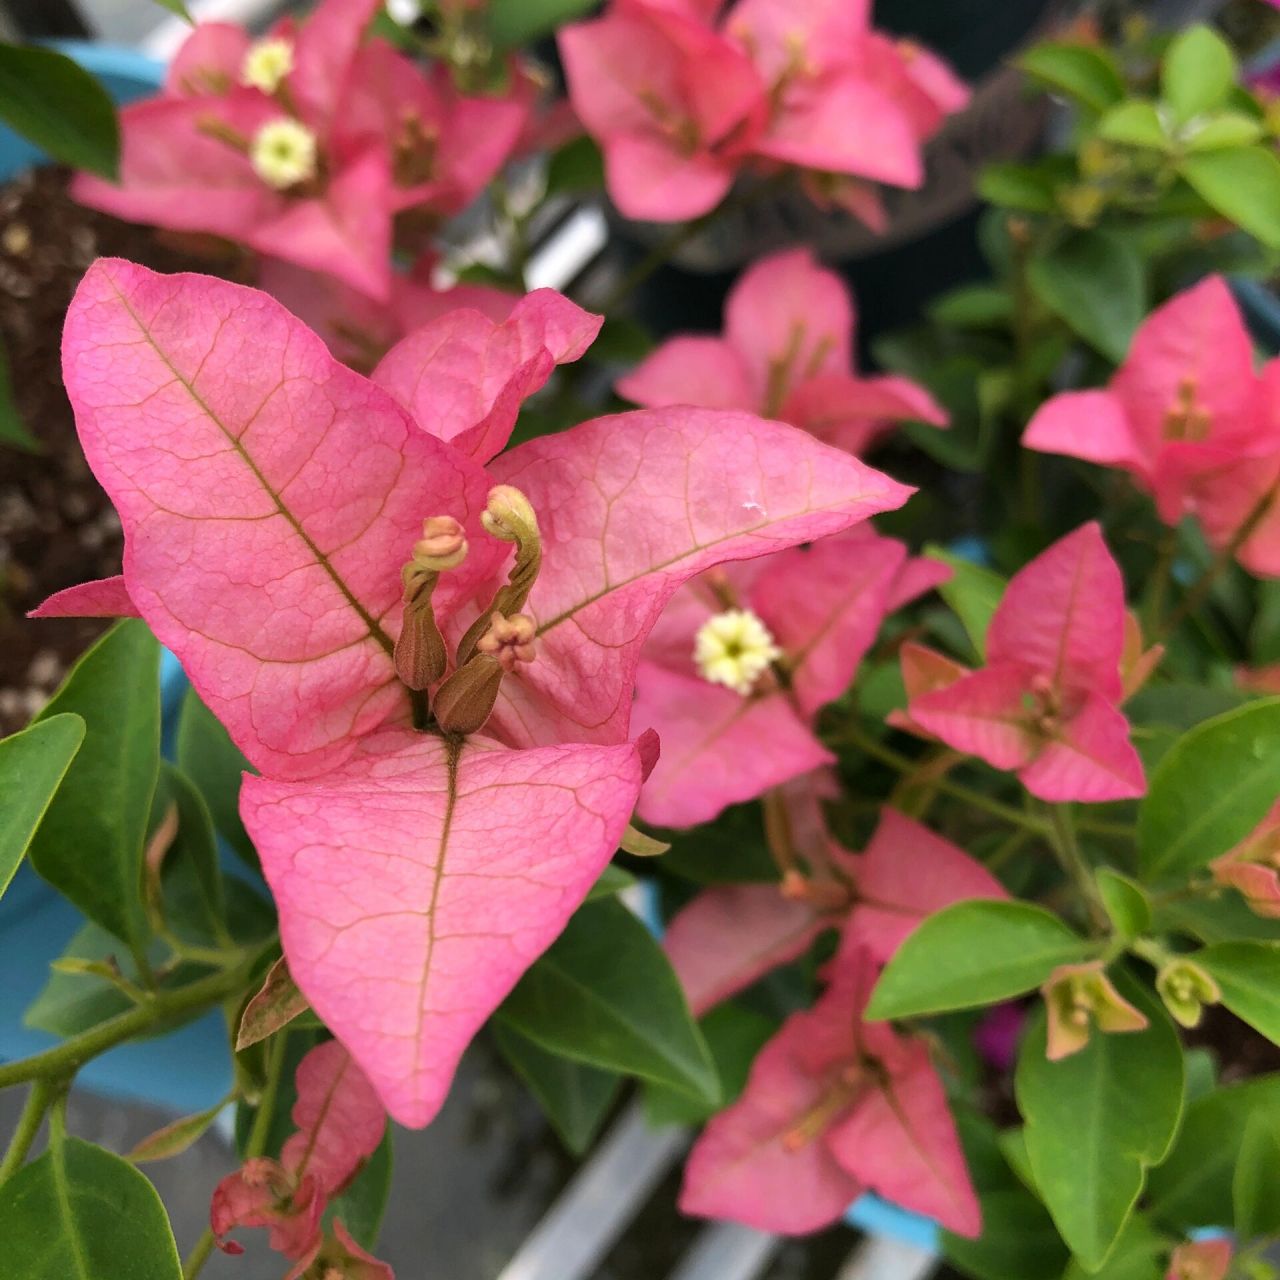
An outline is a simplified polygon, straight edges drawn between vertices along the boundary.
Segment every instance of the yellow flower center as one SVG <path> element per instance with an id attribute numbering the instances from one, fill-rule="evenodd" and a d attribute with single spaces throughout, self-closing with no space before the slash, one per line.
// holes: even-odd
<path id="1" fill-rule="evenodd" d="M 712 683 L 723 685 L 746 697 L 757 681 L 782 654 L 771 633 L 758 616 L 749 610 L 732 609 L 711 617 L 698 631 L 695 640 L 694 659 L 703 678 Z"/>
<path id="2" fill-rule="evenodd" d="M 269 185 L 279 190 L 284 190 L 309 180 L 315 176 L 317 168 L 317 142 L 314 134 L 297 120 L 282 118 L 265 124 L 255 136 L 250 147 L 250 159 L 255 172 Z"/>
<path id="3" fill-rule="evenodd" d="M 286 76 L 294 69 L 294 52 L 292 42 L 281 38 L 268 38 L 254 43 L 246 53 L 241 71 L 242 82 L 247 86 L 256 88 L 267 94 L 274 94 Z"/>

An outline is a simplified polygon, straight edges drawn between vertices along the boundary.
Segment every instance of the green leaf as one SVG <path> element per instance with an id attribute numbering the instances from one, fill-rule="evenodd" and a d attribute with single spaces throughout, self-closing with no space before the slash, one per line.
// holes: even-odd
<path id="1" fill-rule="evenodd" d="M 598 144 L 590 136 L 584 135 L 566 144 L 553 153 L 548 164 L 546 190 L 547 196 L 578 194 L 603 190 L 604 184 L 603 158 Z"/>
<path id="2" fill-rule="evenodd" d="M 871 1020 L 895 1019 L 989 1005 L 1036 989 L 1060 965 L 1082 961 L 1096 954 L 1096 946 L 1078 936 L 1061 919 L 1040 907 L 1017 901 L 974 900 L 957 903 L 927 918 L 901 945 L 876 984 L 866 1015 Z"/>
<path id="3" fill-rule="evenodd" d="M 31 844 L 29 857 L 36 871 L 98 924 L 129 944 L 136 956 L 144 952 L 148 929 L 141 895 L 143 846 L 159 764 L 160 712 L 158 678 L 159 646 L 142 622 L 131 620 L 116 625 L 85 654 L 37 720 L 42 722 L 67 711 L 81 716 L 87 728 L 85 739 Z"/>
<path id="4" fill-rule="evenodd" d="M 688 1095 L 658 1084 L 650 1083 L 644 1089 L 644 1106 L 648 1122 L 656 1127 L 668 1125 L 701 1125 L 717 1111 L 735 1101 L 744 1089 L 752 1065 L 760 1050 L 778 1028 L 775 1021 L 741 1005 L 730 1002 L 718 1006 L 701 1020 L 700 1026 L 714 1061 L 720 1086 L 718 1105 L 712 1105 L 692 1099 Z"/>
<path id="5" fill-rule="evenodd" d="M 228 931 L 225 895 L 212 821 L 203 799 L 191 780 L 171 765 L 163 761 L 152 810 L 153 831 L 171 808 L 176 811 L 178 825 L 176 834 L 164 855 L 161 870 L 162 901 L 159 905 L 166 925 L 181 941 L 196 945 L 232 948 L 234 944 Z"/>
<path id="6" fill-rule="evenodd" d="M 1256 118 L 1237 112 L 1224 112 L 1198 124 L 1183 136 L 1183 145 L 1190 151 L 1204 151 L 1247 146 L 1260 140 L 1263 134 L 1262 124 Z"/>
<path id="7" fill-rule="evenodd" d="M 989 165 L 981 172 L 978 182 L 978 194 L 987 203 L 1021 212 L 1038 213 L 1051 213 L 1055 207 L 1054 184 L 1033 166 L 1007 162 Z"/>
<path id="8" fill-rule="evenodd" d="M 1063 1280 L 1140 1280 L 1162 1280 L 1166 1273 L 1166 1268 L 1171 1242 L 1143 1216 L 1135 1215 L 1127 1224 L 1107 1262 L 1099 1270 L 1088 1270 L 1074 1258 L 1063 1275 Z"/>
<path id="9" fill-rule="evenodd" d="M 1161 68 L 1162 97 L 1182 123 L 1222 104 L 1235 85 L 1238 72 L 1236 58 L 1229 45 L 1208 26 L 1198 24 L 1187 29 L 1177 36 L 1166 51 Z"/>
<path id="10" fill-rule="evenodd" d="M 1109 233 L 1095 230 L 1073 232 L 1044 252 L 1035 254 L 1029 263 L 1028 279 L 1038 299 L 1078 335 L 1115 363 L 1124 360 L 1134 333 L 1146 314 L 1146 287 L 1142 258 L 1129 243 Z"/>
<path id="11" fill-rule="evenodd" d="M 684 830 L 655 830 L 653 834 L 671 844 L 671 850 L 660 859 L 663 870 L 700 884 L 751 882 L 776 882 L 780 874 L 768 848 L 763 827 L 762 808 L 757 802 L 731 806 L 712 822 Z"/>
<path id="12" fill-rule="evenodd" d="M 590 1147 L 613 1106 L 623 1078 L 615 1072 L 586 1065 L 547 1050 L 522 1034 L 500 1016 L 492 1024 L 495 1040 L 504 1057 L 534 1095 L 551 1125 L 572 1154 L 581 1155 Z"/>
<path id="13" fill-rule="evenodd" d="M 953 577 L 938 588 L 939 593 L 960 619 L 979 659 L 985 657 L 985 637 L 991 618 L 1003 595 L 1007 585 L 1006 580 L 996 573 L 954 554 L 935 544 L 929 544 L 924 553 L 932 559 L 940 560 L 952 567 Z"/>
<path id="14" fill-rule="evenodd" d="M 207 1110 L 172 1121 L 143 1139 L 125 1157 L 135 1164 L 172 1158 L 187 1150 L 205 1134 L 229 1101 L 224 1098 Z"/>
<path id="15" fill-rule="evenodd" d="M 1158 1220 L 1178 1230 L 1191 1230 L 1208 1225 L 1227 1226 L 1232 1220 L 1232 1178 L 1250 1118 L 1264 1113 L 1274 1121 L 1280 1121 L 1280 1073 L 1221 1089 L 1188 1105 L 1176 1144 L 1168 1159 L 1150 1174 L 1148 1197 L 1151 1211 Z"/>
<path id="16" fill-rule="evenodd" d="M 634 886 L 637 882 L 634 876 L 622 869 L 611 864 L 606 867 L 589 892 L 586 901 L 593 901 L 614 896 Z"/>
<path id="17" fill-rule="evenodd" d="M 1217 982 L 1221 990 L 1222 1004 L 1274 1043 L 1280 1044 L 1280 947 L 1262 942 L 1234 941 L 1210 947 L 1192 956 Z"/>
<path id="18" fill-rule="evenodd" d="M 200 700 L 193 689 L 189 689 L 184 698 L 180 715 L 177 739 L 177 762 L 182 771 L 193 781 L 203 795 L 216 828 L 248 865 L 257 868 L 257 855 L 239 817 L 239 794 L 243 772 L 254 772 L 222 725 Z"/>
<path id="19" fill-rule="evenodd" d="M 29 452 L 39 452 L 41 448 L 39 441 L 30 433 L 21 418 L 15 401 L 7 353 L 4 346 L 0 343 L 0 443 Z"/>
<path id="20" fill-rule="evenodd" d="M 358 1244 L 368 1250 L 375 1249 L 390 1192 L 394 1164 L 393 1147 L 393 1127 L 388 1125 L 381 1142 L 354 1180 L 329 1206 L 326 1215 L 327 1219 L 340 1218 Z"/>
<path id="21" fill-rule="evenodd" d="M 1280 1183 L 1275 1174 L 1280 1167 L 1280 1118 L 1274 1114 L 1260 1113 L 1247 1120 L 1232 1181 L 1235 1231 L 1243 1241 L 1280 1233 Z"/>
<path id="22" fill-rule="evenodd" d="M 959 1271 L 978 1280 L 1058 1280 L 1068 1259 L 1068 1252 L 1046 1210 L 1029 1192 L 1020 1187 L 1006 1187 L 980 1195 L 983 1229 L 980 1239 L 971 1240 L 944 1230 L 941 1234 L 941 1246 L 947 1261 Z"/>
<path id="23" fill-rule="evenodd" d="M 98 81 L 70 58 L 47 48 L 0 43 L 0 119 L 56 160 L 78 169 L 87 170 L 109 179 L 116 178 L 119 156 L 119 132 L 115 107 Z"/>
<path id="24" fill-rule="evenodd" d="M 1107 141 L 1123 145 L 1166 151 L 1172 149 L 1172 141 L 1166 131 L 1156 106 L 1148 101 L 1135 99 L 1121 103 L 1109 110 L 1099 123 L 1098 136 Z"/>
<path id="25" fill-rule="evenodd" d="M 154 2 L 177 16 L 194 25 L 194 20 L 182 0 L 154 0 Z"/>
<path id="26" fill-rule="evenodd" d="M 1280 248 L 1280 161 L 1272 151 L 1260 144 L 1246 147 L 1191 153 L 1184 157 L 1179 166 L 1181 175 L 1200 197 L 1216 211 L 1255 237 L 1269 248 Z"/>
<path id="27" fill-rule="evenodd" d="M 491 37 L 497 47 L 504 49 L 527 43 L 552 32 L 559 26 L 582 16 L 595 7 L 597 0 L 490 0 L 485 12 Z"/>
<path id="28" fill-rule="evenodd" d="M 1280 697 L 1252 703 L 1204 722 L 1186 734 L 1168 751 L 1151 777 L 1148 793 L 1138 810 L 1137 839 L 1142 878 L 1151 882 L 1186 876 L 1239 843 L 1259 823 L 1280 793 Z"/>
<path id="29" fill-rule="evenodd" d="M 929 317 L 934 323 L 947 327 L 969 329 L 1008 328 L 1013 316 L 1013 300 L 1008 290 L 995 285 L 968 285 L 950 291 L 933 301 L 928 308 Z"/>
<path id="30" fill-rule="evenodd" d="M 1097 870 L 1096 878 L 1100 896 L 1117 934 L 1124 939 L 1132 939 L 1149 931 L 1151 923 L 1151 911 L 1149 903 L 1141 888 L 1132 880 L 1108 867 Z"/>
<path id="31" fill-rule="evenodd" d="M 658 1081 L 712 1102 L 718 1101 L 718 1082 L 707 1046 L 690 1014 L 680 985 L 664 953 L 643 924 L 615 899 L 584 904 L 552 947 L 532 966 L 502 1006 L 501 1015 L 512 1026 L 546 1050 L 595 1066 Z"/>
<path id="32" fill-rule="evenodd" d="M 1039 1008 L 1022 1042 L 1015 1079 L 1016 1100 L 1024 1120 L 1028 1155 L 1038 1188 L 1065 1241 L 1087 1271 L 1097 1271 L 1109 1257 L 1144 1186 L 1147 1169 L 1163 1160 L 1175 1135 L 1184 1100 L 1184 1072 L 1181 1045 L 1167 1014 L 1146 990 L 1117 973 L 1117 986 L 1150 1020 L 1146 1031 L 1106 1034 L 1094 1030 L 1084 1048 L 1054 1063 L 1046 1059 L 1046 1012 Z"/>
<path id="33" fill-rule="evenodd" d="M 0 742 L 0 897 L 4 894 L 85 736 L 85 722 L 75 714 L 61 714 L 42 721 Z"/>
<path id="34" fill-rule="evenodd" d="M 1124 81 L 1110 56 L 1103 50 L 1079 44 L 1044 42 L 1033 47 L 1021 56 L 1017 64 L 1026 72 L 1050 88 L 1061 92 L 1095 111 L 1102 111 L 1120 100 L 1125 92 Z"/>
<path id="35" fill-rule="evenodd" d="M 182 1270 L 174 1238 L 163 1204 L 149 1180 L 125 1160 L 87 1142 L 69 1137 L 23 1168 L 0 1188 L 0 1232 L 6 1273 L 22 1280 L 181 1280 Z"/>

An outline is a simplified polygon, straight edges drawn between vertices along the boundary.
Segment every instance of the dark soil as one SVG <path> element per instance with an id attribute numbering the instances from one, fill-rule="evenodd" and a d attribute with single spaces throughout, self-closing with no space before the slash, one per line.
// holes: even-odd
<path id="1" fill-rule="evenodd" d="M 121 256 L 162 271 L 198 270 L 233 277 L 244 271 L 239 259 L 215 247 L 171 242 L 149 228 L 128 224 L 79 206 L 68 196 L 68 172 L 44 167 L 0 188 L 0 340 L 8 357 L 18 415 L 41 446 L 38 454 L 0 445 L 0 736 L 16 731 L 39 710 L 76 658 L 107 625 L 100 620 L 25 621 L 24 614 L 56 590 L 120 572 L 121 536 L 116 513 L 84 463 L 60 372 L 60 339 L 67 306 L 86 268 L 99 256 Z"/>

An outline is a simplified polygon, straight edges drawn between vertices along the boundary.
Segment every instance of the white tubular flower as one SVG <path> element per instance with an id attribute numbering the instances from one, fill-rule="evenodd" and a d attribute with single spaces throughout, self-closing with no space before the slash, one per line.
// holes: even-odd
<path id="1" fill-rule="evenodd" d="M 317 139 L 311 131 L 294 119 L 283 117 L 261 127 L 253 139 L 250 149 L 250 160 L 255 171 L 267 184 L 279 190 L 284 190 L 314 178 L 317 170 Z"/>
<path id="2" fill-rule="evenodd" d="M 282 38 L 267 38 L 254 43 L 246 53 L 241 70 L 241 81 L 247 86 L 256 88 L 269 95 L 275 93 L 286 76 L 294 69 L 294 51 L 292 42 Z"/>
<path id="3" fill-rule="evenodd" d="M 712 617 L 698 630 L 695 641 L 694 659 L 703 678 L 712 683 L 721 684 L 744 696 L 750 694 L 756 682 L 774 662 L 783 656 L 770 631 L 756 614 L 748 610 L 732 609 Z"/>

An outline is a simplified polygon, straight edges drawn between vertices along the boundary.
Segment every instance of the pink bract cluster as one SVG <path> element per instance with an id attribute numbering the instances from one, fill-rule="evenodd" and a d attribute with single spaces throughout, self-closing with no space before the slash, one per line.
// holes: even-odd
<path id="1" fill-rule="evenodd" d="M 1212 276 L 1154 311 L 1137 333 L 1127 359 L 1106 389 L 1065 393 L 1045 403 L 1028 426 L 1023 442 L 1029 448 L 1076 457 L 1126 471 L 1138 486 L 1153 496 L 1161 520 L 1173 526 L 1189 515 L 1198 520 L 1213 547 L 1230 548 L 1244 568 L 1262 577 L 1280 577 L 1280 516 L 1272 497 L 1280 478 L 1280 359 L 1255 370 L 1253 345 L 1240 311 L 1223 279 Z"/>
<path id="2" fill-rule="evenodd" d="M 366 28 L 381 6 L 378 0 L 325 0 L 304 23 L 282 22 L 261 42 L 229 23 L 199 25 L 173 60 L 162 95 L 121 111 L 122 149 L 119 184 L 81 174 L 73 191 L 80 201 L 124 218 L 223 237 L 300 268 L 331 276 L 361 294 L 384 303 L 392 296 L 393 228 L 398 215 L 439 220 L 460 211 L 481 192 L 516 148 L 529 121 L 533 93 L 516 71 L 505 96 L 466 96 L 455 89 L 446 66 L 424 69 L 379 38 L 365 38 Z"/>
<path id="3" fill-rule="evenodd" d="M 604 151 L 609 196 L 626 216 L 655 221 L 678 221 L 703 215 L 718 205 L 742 170 L 799 169 L 817 199 L 840 203 L 873 226 L 883 226 L 884 216 L 872 182 L 915 188 L 923 181 L 922 144 L 968 101 L 968 91 L 939 59 L 916 45 L 891 39 L 871 29 L 869 0 L 739 0 L 725 7 L 719 0 L 613 0 L 603 18 L 565 28 L 558 37 L 574 108 Z"/>

